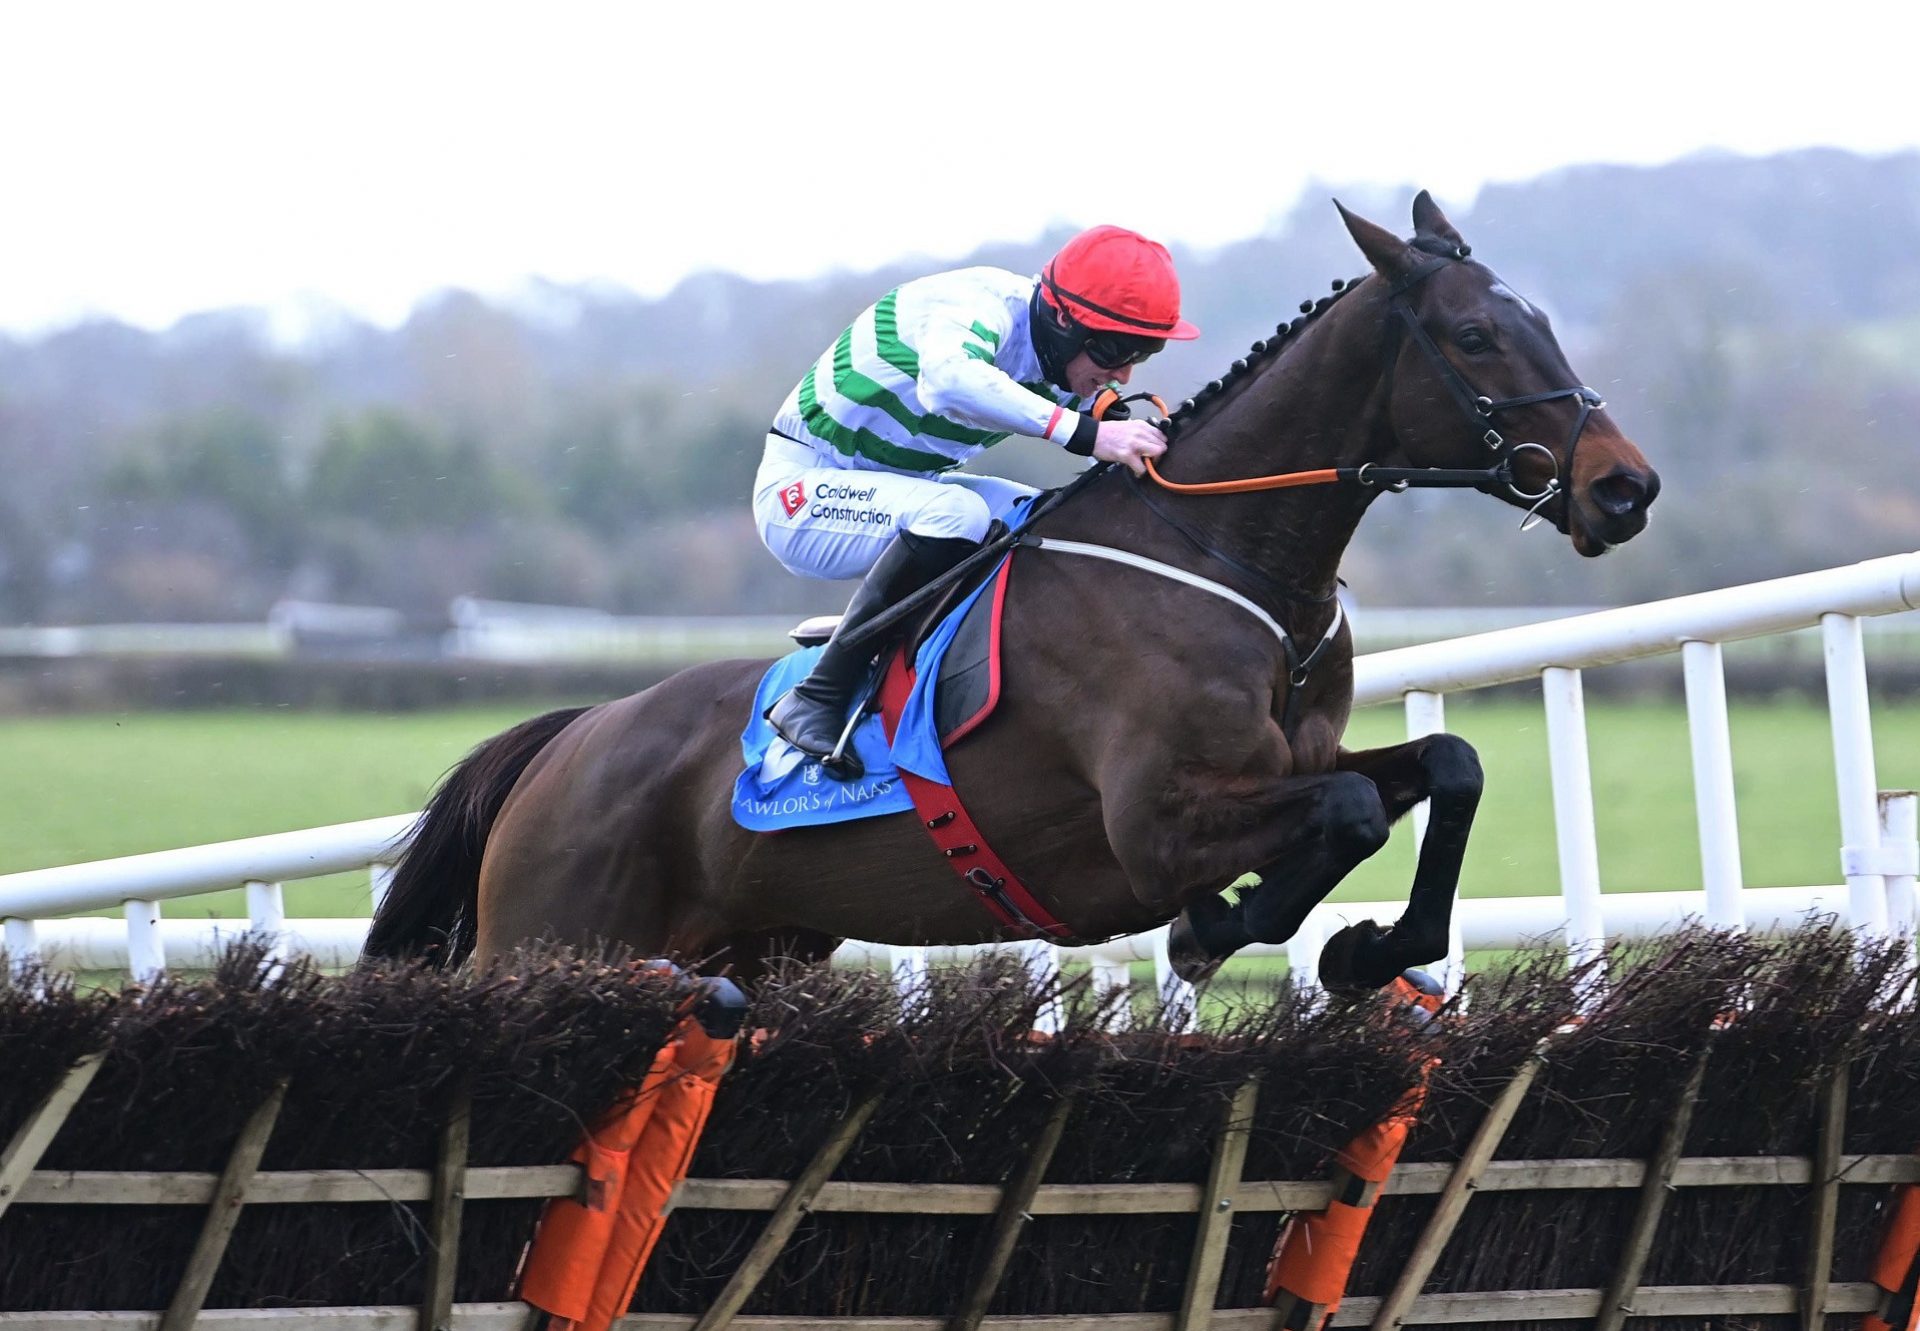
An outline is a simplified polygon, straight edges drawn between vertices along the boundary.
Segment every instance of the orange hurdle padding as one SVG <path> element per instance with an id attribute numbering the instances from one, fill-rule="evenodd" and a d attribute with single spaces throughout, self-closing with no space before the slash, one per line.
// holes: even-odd
<path id="1" fill-rule="evenodd" d="M 602 1118 L 570 1158 L 583 1168 L 582 1198 L 553 1198 L 544 1211 L 521 1279 L 521 1298 L 559 1320 L 575 1322 L 585 1319 L 622 1199 L 631 1153 L 660 1102 L 660 1091 L 675 1069 L 675 1048 L 671 1040 L 659 1050 L 640 1087 Z"/>
<path id="2" fill-rule="evenodd" d="M 520 1298 L 550 1315 L 549 1331 L 604 1331 L 624 1312 L 664 1224 L 663 1207 L 686 1170 L 710 1112 L 718 1081 L 732 1061 L 734 1042 L 709 1036 L 689 1020 L 656 1056 L 640 1088 L 607 1115 L 571 1157 L 583 1166 L 585 1200 L 555 1198 L 544 1212 L 522 1276 Z"/>
<path id="3" fill-rule="evenodd" d="M 1423 1067 L 1420 1082 L 1397 1103 L 1386 1119 L 1363 1131 L 1336 1156 L 1335 1195 L 1323 1212 L 1292 1216 L 1281 1231 L 1267 1275 L 1265 1295 L 1268 1305 L 1286 1305 L 1281 1325 L 1285 1331 L 1317 1331 L 1339 1306 L 1376 1200 L 1402 1150 L 1425 1098 L 1427 1079 L 1436 1060 L 1429 1060 Z M 1390 993 L 1399 1003 L 1433 1013 L 1445 1002 L 1442 995 L 1423 991 L 1405 979 L 1396 979 Z"/>
<path id="4" fill-rule="evenodd" d="M 731 1064 L 736 1044 L 730 1039 L 717 1039 L 690 1025 L 676 1044 L 676 1074 L 662 1087 L 660 1102 L 629 1159 L 627 1177 L 606 1258 L 581 1331 L 605 1331 L 628 1309 L 647 1261 L 666 1223 L 666 1206 L 677 1183 L 684 1178 L 708 1118 L 720 1078 Z"/>
<path id="5" fill-rule="evenodd" d="M 1913 1331 L 1920 1322 L 1920 1300 L 1915 1297 L 1920 1288 L 1920 1187 L 1909 1183 L 1898 1189 L 1870 1279 L 1883 1292 L 1878 1310 L 1863 1319 L 1863 1331 Z"/>

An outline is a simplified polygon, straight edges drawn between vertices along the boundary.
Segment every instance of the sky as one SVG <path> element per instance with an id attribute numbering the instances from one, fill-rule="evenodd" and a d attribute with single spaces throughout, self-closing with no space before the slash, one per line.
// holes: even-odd
<path id="1" fill-rule="evenodd" d="M 911 257 L 956 258 L 989 241 L 1028 240 L 1052 226 L 1116 222 L 1199 249 L 1260 233 L 1308 191 L 1352 184 L 1427 186 L 1447 207 L 1467 206 L 1480 186 L 1589 162 L 1657 164 L 1711 149 L 1755 155 L 1818 144 L 1877 154 L 1920 146 L 1920 108 L 1909 67 L 1920 38 L 1920 6 L 1906 0 L 1802 6 L 1613 0 L 1609 3 L 1346 3 L 933 0 L 496 5 L 423 1 L 124 4 L 66 0 L 0 10 L 0 330 L 28 334 L 99 314 L 158 329 L 195 310 L 261 304 L 294 326 L 335 306 L 393 325 L 423 296 L 450 286 L 507 296 L 535 280 L 611 283 L 653 296 L 700 269 L 791 279 Z"/>

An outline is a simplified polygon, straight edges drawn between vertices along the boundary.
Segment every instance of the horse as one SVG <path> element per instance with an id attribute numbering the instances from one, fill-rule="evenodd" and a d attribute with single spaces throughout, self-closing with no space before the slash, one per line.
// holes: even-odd
<path id="1" fill-rule="evenodd" d="M 1659 476 L 1569 367 L 1544 313 L 1498 280 L 1424 191 L 1414 200 L 1409 240 L 1334 203 L 1371 271 L 1303 310 L 1165 421 L 1173 442 L 1149 481 L 1109 466 L 1029 524 L 1040 540 L 1099 544 L 1207 580 L 1221 596 L 1135 566 L 1018 549 L 1004 600 L 1003 692 L 997 710 L 945 757 L 975 823 L 1044 909 L 1084 940 L 1136 933 L 1173 921 L 1170 951 L 1181 975 L 1202 980 L 1241 945 L 1284 942 L 1343 877 L 1386 842 L 1391 824 L 1424 799 L 1431 807 L 1405 909 L 1389 928 L 1361 920 L 1326 940 L 1319 971 L 1328 988 L 1363 991 L 1446 956 L 1451 909 L 1484 776 L 1470 744 L 1446 733 L 1361 752 L 1340 746 L 1352 705 L 1352 639 L 1336 595 L 1341 556 L 1377 496 L 1423 478 L 1481 489 L 1555 527 L 1582 557 L 1597 557 L 1643 530 Z M 682 958 L 751 983 L 777 956 L 817 961 L 848 937 L 895 945 L 989 943 L 1023 932 L 989 915 L 910 812 L 760 835 L 735 824 L 728 799 L 743 762 L 739 738 L 767 660 L 728 660 L 693 666 L 631 697 L 537 716 L 481 744 L 435 789 L 371 926 L 364 956 L 456 964 L 538 939 Z M 1223 890 L 1251 872 L 1258 882 L 1229 903 Z M 1248 483 L 1250 474 L 1278 468 L 1271 487 Z"/>

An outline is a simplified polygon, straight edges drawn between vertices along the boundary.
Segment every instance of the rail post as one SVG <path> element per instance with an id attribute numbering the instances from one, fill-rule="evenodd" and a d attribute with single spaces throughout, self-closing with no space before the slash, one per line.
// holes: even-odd
<path id="1" fill-rule="evenodd" d="M 35 922 L 29 918 L 5 917 L 3 942 L 12 970 L 20 971 L 39 958 L 38 937 Z"/>
<path id="2" fill-rule="evenodd" d="M 1888 872 L 1886 877 L 1889 926 L 1892 935 L 1902 941 L 1908 955 L 1912 954 L 1916 924 L 1916 871 L 1920 869 L 1920 792 L 1909 790 L 1881 791 L 1879 798 L 1881 842 Z"/>
<path id="3" fill-rule="evenodd" d="M 1549 667 L 1542 671 L 1558 854 L 1563 899 L 1566 907 L 1568 947 L 1574 964 L 1586 964 L 1599 958 L 1605 943 L 1592 786 L 1581 672 L 1571 668 Z"/>
<path id="4" fill-rule="evenodd" d="M 1884 935 L 1888 928 L 1886 869 L 1880 858 L 1881 839 L 1878 812 L 1878 797 L 1861 622 L 1855 615 L 1829 613 L 1821 616 L 1827 687 L 1842 837 L 1841 862 L 1849 893 L 1849 924 L 1866 934 Z"/>
<path id="5" fill-rule="evenodd" d="M 1168 952 L 1168 927 L 1162 926 L 1153 934 L 1153 957 L 1158 1001 L 1167 1014 L 1166 1019 L 1172 1029 L 1182 1032 L 1194 1030 L 1196 1024 L 1197 1000 L 1195 988 L 1179 977 L 1173 970 Z"/>
<path id="6" fill-rule="evenodd" d="M 1319 957 L 1329 933 L 1329 917 L 1323 905 L 1310 912 L 1295 933 L 1284 945 L 1289 965 L 1289 976 L 1295 986 L 1310 989 L 1322 988 L 1318 968 Z"/>
<path id="7" fill-rule="evenodd" d="M 286 936 L 286 918 L 283 887 L 281 883 L 250 880 L 245 885 L 249 926 L 252 931 L 265 936 L 271 960 L 284 963 L 290 952 Z"/>
<path id="8" fill-rule="evenodd" d="M 1408 738 L 1412 740 L 1445 732 L 1444 694 L 1415 689 L 1404 696 Z M 1464 944 L 1459 916 L 1456 910 L 1450 917 L 1448 953 L 1439 968 L 1438 978 L 1447 992 L 1456 992 L 1464 979 Z M 1430 801 L 1422 800 L 1412 811 L 1414 845 L 1416 853 L 1424 841 L 1430 816 Z"/>
<path id="9" fill-rule="evenodd" d="M 1703 885 L 1706 894 L 1708 922 L 1718 927 L 1740 929 L 1746 924 L 1742 895 L 1743 881 L 1722 648 L 1717 642 L 1690 640 L 1683 644 L 1682 653 Z"/>
<path id="10" fill-rule="evenodd" d="M 128 966 L 132 979 L 138 984 L 149 984 L 165 976 L 166 966 L 164 946 L 159 927 L 161 911 L 158 901 L 133 899 L 123 903 L 128 942 Z"/>

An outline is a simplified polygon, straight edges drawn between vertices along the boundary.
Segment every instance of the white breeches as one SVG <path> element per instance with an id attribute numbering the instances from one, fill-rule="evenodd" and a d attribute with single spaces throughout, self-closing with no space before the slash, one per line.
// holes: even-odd
<path id="1" fill-rule="evenodd" d="M 983 539 L 993 518 L 1004 517 L 1020 499 L 1039 493 L 1034 488 L 994 477 L 951 473 L 936 479 L 886 471 L 822 466 L 811 448 L 771 434 L 754 486 L 753 507 L 756 525 L 763 542 L 782 564 L 796 574 L 828 580 L 862 577 L 901 530 L 928 537 Z"/>

